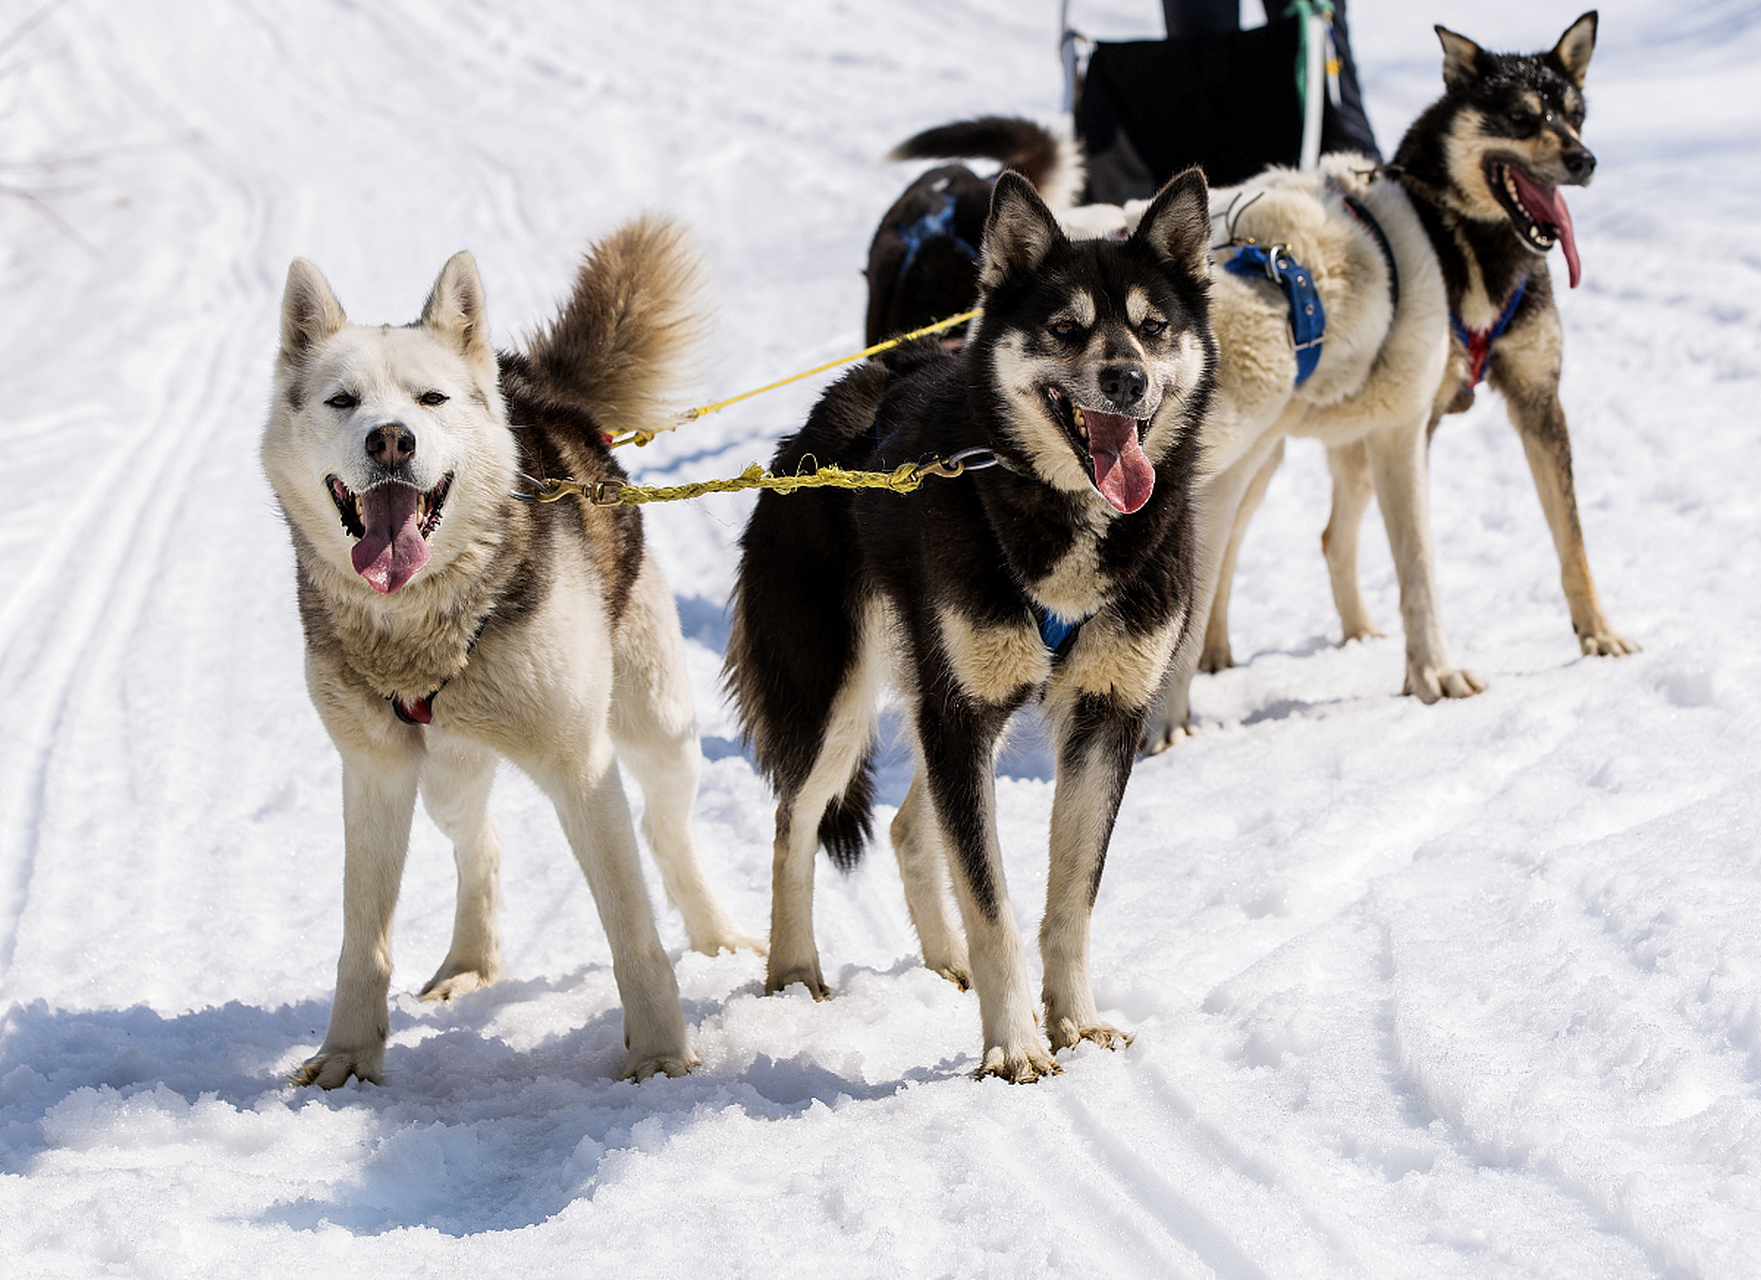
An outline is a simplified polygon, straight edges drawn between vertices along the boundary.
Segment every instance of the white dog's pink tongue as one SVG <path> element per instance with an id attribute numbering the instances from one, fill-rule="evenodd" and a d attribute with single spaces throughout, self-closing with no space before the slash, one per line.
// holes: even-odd
<path id="1" fill-rule="evenodd" d="M 1126 415 L 1083 409 L 1082 413 L 1097 490 L 1120 513 L 1130 514 L 1141 508 L 1151 495 L 1155 480 L 1154 468 L 1143 451 L 1137 437 L 1137 419 Z"/>
<path id="2" fill-rule="evenodd" d="M 1523 203 L 1533 217 L 1554 228 L 1568 267 L 1569 287 L 1576 288 L 1581 276 L 1581 267 L 1575 243 L 1572 221 L 1563 193 L 1558 187 L 1544 189 L 1530 179 L 1515 166 L 1511 166 L 1511 173 Z"/>
<path id="3" fill-rule="evenodd" d="M 361 519 L 365 532 L 352 550 L 352 562 L 357 572 L 376 590 L 385 594 L 396 592 L 429 561 L 429 550 L 419 530 L 421 493 L 415 487 L 400 483 L 383 483 L 360 494 Z"/>

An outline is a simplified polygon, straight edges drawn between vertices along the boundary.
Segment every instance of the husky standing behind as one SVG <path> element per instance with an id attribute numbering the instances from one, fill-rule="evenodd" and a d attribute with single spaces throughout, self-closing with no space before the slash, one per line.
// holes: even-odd
<path id="1" fill-rule="evenodd" d="M 667 381 L 696 324 L 687 311 L 695 273 L 676 228 L 647 219 L 625 226 L 589 254 L 563 312 L 523 356 L 491 349 L 482 285 L 470 254 L 447 262 L 414 326 L 352 326 L 318 269 L 299 259 L 288 270 L 272 404 L 261 456 L 293 537 L 309 693 L 344 762 L 344 935 L 335 997 L 323 1047 L 294 1074 L 295 1083 L 334 1088 L 351 1077 L 379 1081 L 388 1031 L 389 933 L 417 795 L 454 846 L 460 884 L 451 949 L 420 995 L 447 1000 L 498 978 L 499 837 L 486 805 L 499 755 L 518 763 L 552 799 L 606 929 L 624 1016 L 627 1076 L 681 1075 L 698 1061 L 687 1039 L 673 971 L 658 938 L 613 748 L 646 794 L 645 833 L 695 948 L 709 952 L 751 943 L 723 910 L 703 875 L 688 821 L 697 783 L 698 747 L 676 608 L 644 541 L 638 512 L 571 501 L 536 507 L 510 497 L 521 474 L 621 479 L 601 431 L 661 424 Z"/>
<path id="2" fill-rule="evenodd" d="M 1169 744 L 1186 724 L 1191 676 L 1232 666 L 1226 613 L 1237 550 L 1291 435 L 1317 437 L 1326 445 L 1334 498 L 1322 546 L 1346 641 L 1379 634 L 1362 602 L 1357 575 L 1358 530 L 1372 494 L 1378 498 L 1395 560 L 1406 641 L 1406 690 L 1427 701 L 1476 694 L 1484 686 L 1451 659 L 1438 609 L 1428 511 L 1427 444 L 1443 415 L 1467 408 L 1482 377 L 1504 394 L 1556 546 L 1573 627 L 1583 653 L 1620 655 L 1637 649 L 1609 624 L 1592 582 L 1573 490 L 1570 441 L 1557 393 L 1563 340 L 1544 255 L 1557 243 L 1575 286 L 1579 260 L 1561 186 L 1588 183 L 1596 162 L 1578 135 L 1584 118 L 1583 86 L 1598 27 L 1594 10 L 1577 19 L 1546 54 L 1494 55 L 1440 26 L 1446 94 L 1411 126 L 1389 168 L 1343 152 L 1307 174 L 1275 168 L 1241 186 L 1211 191 L 1220 266 L 1247 244 L 1282 247 L 1312 278 L 1327 318 L 1319 359 L 1300 383 L 1288 299 L 1272 281 L 1216 271 L 1212 309 L 1220 348 L 1219 389 L 1199 503 L 1202 548 L 1196 600 L 1206 620 L 1171 667 L 1168 694 L 1145 741 L 1152 750 Z M 1026 150 L 1023 121 L 1010 131 L 991 118 L 926 131 L 894 150 L 898 158 L 1005 157 L 992 140 L 1008 136 L 1012 154 Z M 1073 233 L 1104 234 L 1130 227 L 1142 205 L 1077 207 L 1060 214 Z M 896 291 L 916 282 L 871 278 L 870 287 Z"/>
<path id="3" fill-rule="evenodd" d="M 888 363 L 863 365 L 830 389 L 772 462 L 778 475 L 827 464 L 880 469 L 972 448 L 994 451 L 1000 466 L 926 484 L 914 493 L 823 490 L 761 495 L 743 538 L 726 675 L 759 764 L 779 791 L 767 992 L 801 982 L 817 997 L 827 994 L 811 925 L 814 854 L 822 841 L 839 864 L 854 863 L 869 831 L 877 685 L 889 677 L 904 698 L 918 769 L 891 830 L 911 913 L 928 966 L 978 991 L 983 1027 L 982 1073 L 1025 1082 L 1059 1069 L 1037 1027 L 1022 941 L 1007 901 L 995 816 L 994 756 L 1007 720 L 1030 699 L 1041 699 L 1057 751 L 1048 902 L 1040 933 L 1047 1034 L 1054 1051 L 1088 1040 L 1112 1046 L 1124 1036 L 1099 1020 L 1088 972 L 1089 919 L 1115 818 L 1139 738 L 1170 656 L 1191 621 L 1192 523 L 1188 508 L 1216 356 L 1207 321 L 1205 187 L 1196 169 L 1168 183 L 1128 241 L 1071 243 L 1026 179 L 1007 172 L 997 182 L 979 270 L 984 313 L 958 356 L 919 342 Z M 949 914 L 944 867 L 950 867 L 965 940 Z"/>

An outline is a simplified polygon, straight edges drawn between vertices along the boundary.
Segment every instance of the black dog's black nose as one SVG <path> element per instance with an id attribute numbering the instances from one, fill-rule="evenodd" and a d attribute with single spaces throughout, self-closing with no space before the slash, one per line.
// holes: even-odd
<path id="1" fill-rule="evenodd" d="M 1563 153 L 1562 162 L 1573 179 L 1580 183 L 1587 181 L 1592 175 L 1596 165 L 1596 160 L 1592 152 L 1584 148 L 1572 148 Z"/>
<path id="2" fill-rule="evenodd" d="M 402 463 L 412 456 L 416 450 L 416 436 L 402 423 L 391 423 L 376 427 L 368 433 L 365 443 L 366 452 L 375 462 L 388 467 Z"/>
<path id="3" fill-rule="evenodd" d="M 1142 368 L 1134 364 L 1116 364 L 1103 366 L 1099 372 L 1097 381 L 1100 392 L 1108 401 L 1121 410 L 1129 410 L 1140 402 L 1147 389 L 1147 377 Z"/>

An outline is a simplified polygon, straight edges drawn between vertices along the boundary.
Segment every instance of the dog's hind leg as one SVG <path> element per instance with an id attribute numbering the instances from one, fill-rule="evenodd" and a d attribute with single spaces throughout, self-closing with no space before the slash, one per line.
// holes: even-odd
<path id="1" fill-rule="evenodd" d="M 1575 633 L 1585 656 L 1619 656 L 1636 652 L 1640 647 L 1616 633 L 1604 612 L 1591 575 L 1575 495 L 1570 441 L 1566 419 L 1557 394 L 1561 339 L 1556 313 L 1550 311 L 1517 328 L 1495 349 L 1490 381 L 1504 394 L 1512 423 L 1519 434 L 1560 564 L 1561 581 Z M 1532 339 L 1524 330 L 1541 330 Z"/>
<path id="2" fill-rule="evenodd" d="M 494 983 L 502 974 L 502 961 L 498 931 L 500 850 L 498 830 L 487 808 L 498 760 L 493 752 L 469 745 L 455 736 L 430 733 L 428 754 L 421 773 L 421 794 L 426 811 L 453 845 L 459 883 L 452 940 L 447 956 L 420 993 L 422 1000 L 448 1000 Z"/>
<path id="3" fill-rule="evenodd" d="M 1228 610 L 1233 578 L 1240 547 L 1246 532 L 1284 456 L 1284 440 L 1280 440 L 1250 482 L 1237 509 L 1219 572 L 1217 586 L 1207 618 L 1203 649 L 1199 659 L 1199 671 L 1214 673 L 1234 667 L 1228 628 Z"/>
<path id="4" fill-rule="evenodd" d="M 1371 620 L 1360 593 L 1358 570 L 1359 538 L 1363 517 L 1373 493 L 1368 454 L 1361 439 L 1347 444 L 1327 447 L 1326 454 L 1332 482 L 1332 503 L 1329 520 L 1320 540 L 1343 633 L 1342 643 L 1384 635 Z"/>
<path id="5" fill-rule="evenodd" d="M 1282 432 L 1271 432 L 1225 470 L 1206 479 L 1191 503 L 1199 541 L 1193 564 L 1191 608 L 1194 625 L 1186 632 L 1166 669 L 1161 688 L 1145 724 L 1140 749 L 1146 754 L 1157 754 L 1188 733 L 1191 682 L 1197 670 L 1207 630 L 1196 625 L 1197 618 L 1207 619 L 1213 604 L 1236 515 L 1250 486 L 1260 477 L 1269 459 L 1282 446 Z"/>
<path id="6" fill-rule="evenodd" d="M 635 778 L 645 798 L 641 828 L 655 859 L 668 901 L 681 912 L 692 949 L 709 954 L 743 947 L 763 951 L 763 944 L 742 929 L 723 906 L 703 870 L 690 817 L 699 781 L 700 753 L 683 641 L 673 600 L 652 557 L 645 557 L 614 639 L 614 673 L 610 722 L 618 757 Z"/>
<path id="7" fill-rule="evenodd" d="M 819 751 L 805 777 L 796 787 L 784 787 L 777 807 L 772 876 L 772 911 L 765 991 L 774 994 L 799 981 L 818 1000 L 830 995 L 822 973 L 814 935 L 813 904 L 815 857 L 821 841 L 821 822 L 859 781 L 857 772 L 864 768 L 877 730 L 874 683 L 868 654 L 859 658 L 833 702 L 819 737 Z"/>
<path id="8" fill-rule="evenodd" d="M 1406 691 L 1430 705 L 1442 697 L 1468 697 L 1483 691 L 1484 686 L 1470 673 L 1455 666 L 1443 632 L 1438 601 L 1428 506 L 1427 416 L 1421 420 L 1391 425 L 1371 432 L 1365 438 L 1375 491 L 1387 532 L 1398 579 L 1406 654 Z"/>
<path id="9" fill-rule="evenodd" d="M 699 1061 L 688 1042 L 674 972 L 661 943 L 640 865 L 633 826 L 608 735 L 596 735 L 578 744 L 579 752 L 536 755 L 519 761 L 552 799 L 573 851 L 585 875 L 613 957 L 613 970 L 622 1006 L 627 1054 L 623 1077 L 641 1080 L 660 1072 L 672 1077 L 684 1074 Z"/>
<path id="10" fill-rule="evenodd" d="M 921 775 L 915 775 L 889 831 L 901 874 L 908 911 L 919 937 L 926 966 L 965 990 L 971 984 L 967 946 L 955 920 L 948 876 L 948 860 Z"/>
<path id="11" fill-rule="evenodd" d="M 391 925 L 406 856 L 418 785 L 419 749 L 398 741 L 370 746 L 337 740 L 343 758 L 345 847 L 344 860 L 343 942 L 337 968 L 337 984 L 325 1038 L 317 1054 L 306 1060 L 292 1076 L 293 1084 L 336 1088 L 353 1076 L 374 1083 L 380 1082 L 389 1023 L 387 996 L 392 968 L 390 944 Z"/>

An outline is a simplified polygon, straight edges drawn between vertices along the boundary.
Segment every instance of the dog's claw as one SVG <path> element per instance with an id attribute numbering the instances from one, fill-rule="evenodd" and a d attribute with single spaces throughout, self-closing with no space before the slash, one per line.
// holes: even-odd
<path id="1" fill-rule="evenodd" d="M 1072 1018 L 1059 1018 L 1051 1021 L 1048 1027 L 1048 1037 L 1054 1051 L 1074 1047 L 1084 1041 L 1092 1042 L 1111 1051 L 1129 1046 L 1134 1041 L 1134 1036 L 1104 1023 L 1079 1026 Z"/>
<path id="2" fill-rule="evenodd" d="M 326 1052 L 321 1050 L 289 1075 L 289 1082 L 296 1087 L 315 1085 L 326 1090 L 338 1088 L 352 1077 L 374 1084 L 381 1084 L 383 1050 L 370 1053 L 366 1051 L 334 1051 Z"/>
<path id="3" fill-rule="evenodd" d="M 1607 629 L 1579 634 L 1580 644 L 1583 656 L 1626 656 L 1640 651 L 1640 646 Z"/>
<path id="4" fill-rule="evenodd" d="M 976 1080 L 996 1076 L 1010 1083 L 1021 1084 L 1034 1083 L 1044 1077 L 1061 1073 L 1062 1068 L 1046 1049 L 1035 1043 L 1028 1043 L 1011 1052 L 1002 1046 L 992 1046 L 986 1050 L 982 1064 L 973 1075 Z"/>
<path id="5" fill-rule="evenodd" d="M 657 1054 L 629 1063 L 622 1075 L 623 1079 L 631 1080 L 639 1083 L 657 1075 L 673 1078 L 683 1077 L 700 1062 L 696 1054 L 688 1050 L 682 1053 Z"/>
<path id="6" fill-rule="evenodd" d="M 1486 686 L 1472 674 L 1462 669 L 1439 670 L 1428 667 L 1409 669 L 1403 693 L 1410 696 L 1416 696 L 1428 706 L 1444 698 L 1466 698 L 1482 693 Z"/>
<path id="7" fill-rule="evenodd" d="M 830 991 L 816 965 L 811 968 L 799 967 L 783 972 L 766 974 L 765 995 L 778 994 L 797 983 L 803 986 L 816 1002 L 825 1001 L 830 997 Z"/>

